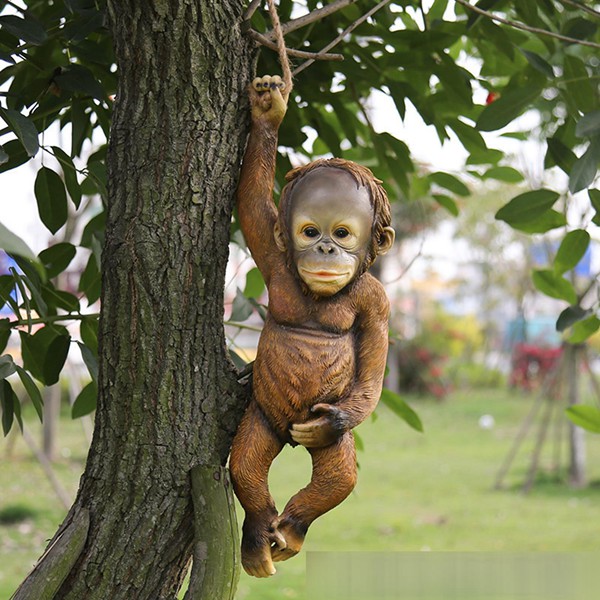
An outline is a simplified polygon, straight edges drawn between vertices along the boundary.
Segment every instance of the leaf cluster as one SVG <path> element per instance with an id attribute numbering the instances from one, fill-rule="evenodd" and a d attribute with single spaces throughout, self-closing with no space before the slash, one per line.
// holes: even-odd
<path id="1" fill-rule="evenodd" d="M 454 216 L 469 200 L 473 181 L 523 183 L 524 176 L 490 140 L 489 131 L 522 141 L 534 137 L 546 144 L 545 168 L 564 173 L 568 189 L 554 189 L 549 185 L 520 193 L 496 214 L 518 230 L 533 234 L 562 230 L 564 239 L 552 268 L 533 274 L 537 288 L 570 304 L 558 326 L 580 328 L 580 338 L 597 326 L 596 306 L 582 306 L 583 295 L 567 277 L 589 240 L 588 224 L 600 224 L 600 191 L 594 188 L 600 154 L 600 117 L 597 50 L 556 36 L 594 44 L 600 41 L 597 16 L 570 3 L 553 0 L 526 3 L 515 0 L 482 0 L 472 3 L 488 14 L 477 14 L 462 4 L 436 0 L 428 6 L 416 0 L 392 0 L 345 36 L 337 50 L 344 55 L 344 62 L 317 61 L 297 76 L 292 100 L 279 137 L 283 149 L 276 165 L 279 190 L 292 162 L 330 154 L 361 162 L 383 180 L 394 203 L 408 204 L 424 198 Z M 105 146 L 89 153 L 98 138 L 107 139 L 118 75 L 107 25 L 105 0 L 28 0 L 20 4 L 6 2 L 0 12 L 0 136 L 0 175 L 37 157 L 44 158 L 32 184 L 41 221 L 53 235 L 68 231 L 70 218 L 84 219 L 83 235 L 79 243 L 65 238 L 36 256 L 17 237 L 0 224 L 0 246 L 19 259 L 18 268 L 0 278 L 0 295 L 15 317 L 0 321 L 0 341 L 6 345 L 11 329 L 28 328 L 21 338 L 26 371 L 43 384 L 53 380 L 61 354 L 57 351 L 46 368 L 40 354 L 65 345 L 67 335 L 57 323 L 72 319 L 80 320 L 83 345 L 93 351 L 82 331 L 94 321 L 79 310 L 82 297 L 92 304 L 100 297 L 100 252 L 105 212 L 92 213 L 93 198 L 106 202 Z M 433 173 L 414 159 L 409 138 L 374 129 L 370 103 L 375 92 L 387 96 L 402 121 L 412 106 L 426 125 L 435 131 L 440 142 L 458 141 L 468 153 L 466 172 L 458 174 L 440 166 Z M 318 52 L 374 6 L 370 0 L 356 0 L 332 15 L 286 34 L 287 46 Z M 259 273 L 253 272 L 235 301 L 235 320 L 244 321 L 253 309 L 264 310 L 258 300 L 263 288 Z M 566 221 L 571 195 L 587 189 L 589 219 L 572 227 Z M 83 248 L 88 257 L 75 289 L 65 289 L 59 278 Z M 260 50 L 257 73 L 281 72 L 275 51 Z M 282 23 L 296 17 L 305 4 L 291 0 L 279 0 L 278 9 Z M 53 126 L 64 131 L 68 140 L 64 147 L 43 145 L 44 133 Z M 266 34 L 271 26 L 267 12 L 255 11 L 251 25 L 255 30 Z M 94 388 L 89 388 L 77 413 L 93 409 Z M 15 402 L 4 378 L 3 399 L 7 415 Z M 531 32 L 498 22 L 493 15 L 530 28 Z M 320 2 L 307 0 L 306 9 L 315 10 Z M 232 225 L 233 240 L 240 235 Z"/>
<path id="2" fill-rule="evenodd" d="M 25 3 L 25 9 L 13 2 L 0 13 L 0 120 L 0 175 L 36 158 L 42 161 L 32 184 L 41 223 L 52 234 L 62 237 L 37 255 L 19 238 L 0 223 L 0 247 L 12 258 L 10 270 L 0 275 L 0 308 L 11 317 L 0 319 L 0 352 L 4 351 L 14 329 L 19 331 L 22 366 L 16 364 L 10 354 L 2 355 L 1 396 L 4 433 L 9 431 L 15 419 L 21 424 L 19 400 L 8 377 L 18 374 L 23 388 L 41 417 L 42 398 L 34 380 L 45 386 L 57 383 L 72 341 L 71 334 L 61 323 L 80 322 L 81 352 L 93 380 L 75 402 L 73 414 L 84 414 L 95 408 L 95 373 L 97 369 L 97 316 L 82 309 L 82 299 L 90 306 L 100 298 L 100 253 L 104 230 L 104 207 L 106 196 L 105 148 L 101 146 L 91 153 L 89 148 L 108 137 L 114 96 L 117 84 L 111 40 L 106 25 L 105 0 L 58 0 L 52 3 L 35 0 Z M 43 145 L 44 134 L 51 129 L 64 131 L 65 147 Z M 75 219 L 83 233 L 77 244 L 73 238 Z M 98 213 L 98 198 L 102 208 Z M 73 286 L 73 276 L 79 279 Z"/>

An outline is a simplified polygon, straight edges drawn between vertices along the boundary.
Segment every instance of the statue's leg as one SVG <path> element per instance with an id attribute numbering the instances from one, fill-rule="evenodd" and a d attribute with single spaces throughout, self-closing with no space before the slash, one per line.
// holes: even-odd
<path id="1" fill-rule="evenodd" d="M 356 455 L 352 432 L 347 432 L 336 442 L 326 447 L 309 449 L 313 464 L 312 478 L 309 484 L 290 499 L 278 521 L 277 529 L 283 536 L 286 542 L 285 547 L 279 546 L 273 547 L 271 551 L 273 562 L 287 560 L 300 551 L 308 528 L 315 519 L 340 504 L 351 492 L 355 486 L 357 477 Z"/>
<path id="2" fill-rule="evenodd" d="M 274 522 L 278 516 L 274 501 L 268 489 L 268 472 L 272 462 L 284 445 L 275 434 L 254 400 L 253 400 L 246 411 L 233 441 L 230 459 L 230 470 L 235 493 L 245 511 L 242 542 L 242 564 L 248 574 L 258 577 L 266 577 L 275 573 L 271 557 L 271 544 L 285 544 L 282 537 L 275 529 Z"/>

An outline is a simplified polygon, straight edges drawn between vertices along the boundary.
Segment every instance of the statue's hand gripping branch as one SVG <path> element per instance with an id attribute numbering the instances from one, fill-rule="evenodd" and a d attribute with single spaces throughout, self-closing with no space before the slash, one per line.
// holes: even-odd
<path id="1" fill-rule="evenodd" d="M 372 412 L 380 396 L 386 360 L 389 304 L 381 284 L 366 271 L 376 257 L 390 249 L 394 240 L 388 199 L 379 181 L 365 167 L 340 159 L 319 160 L 289 172 L 278 210 L 272 200 L 277 146 L 277 133 L 286 111 L 287 94 L 279 78 L 256 78 L 250 89 L 252 125 L 241 173 L 237 201 L 239 222 L 251 253 L 266 282 L 269 294 L 269 307 L 253 370 L 253 396 L 233 442 L 230 465 L 234 488 L 246 514 L 243 527 L 242 562 L 247 573 L 264 578 L 276 572 L 273 563 L 297 555 L 311 522 L 346 499 L 356 484 L 356 461 L 352 429 Z M 268 472 L 272 462 L 286 443 L 305 446 L 312 457 L 313 471 L 309 485 L 294 495 L 279 515 L 268 489 Z"/>

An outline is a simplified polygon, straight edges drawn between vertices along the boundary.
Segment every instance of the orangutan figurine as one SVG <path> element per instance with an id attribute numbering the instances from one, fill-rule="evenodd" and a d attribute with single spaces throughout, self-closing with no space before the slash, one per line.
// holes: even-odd
<path id="1" fill-rule="evenodd" d="M 245 511 L 242 546 L 242 564 L 248 574 L 263 578 L 275 573 L 274 562 L 286 560 L 299 552 L 311 522 L 340 503 L 353 491 L 357 476 L 355 448 L 352 430 L 374 410 L 381 393 L 387 354 L 389 302 L 381 284 L 366 271 L 376 258 L 390 249 L 394 241 L 389 202 L 381 184 L 366 167 L 341 159 L 319 160 L 289 172 L 278 210 L 272 200 L 278 132 L 286 110 L 288 94 L 279 77 L 257 78 L 249 89 L 252 123 L 237 195 L 239 222 L 250 251 L 265 280 L 269 295 L 269 307 L 253 370 L 253 395 L 234 439 L 229 461 L 235 493 Z M 312 481 L 289 500 L 280 516 L 267 486 L 270 465 L 286 443 L 305 446 L 312 457 Z"/>

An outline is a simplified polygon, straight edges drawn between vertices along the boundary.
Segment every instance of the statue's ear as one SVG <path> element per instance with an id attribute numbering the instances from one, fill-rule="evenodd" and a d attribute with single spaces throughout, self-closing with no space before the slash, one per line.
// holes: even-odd
<path id="1" fill-rule="evenodd" d="M 274 226 L 273 234 L 277 248 L 282 252 L 286 252 L 286 246 L 284 237 L 282 233 L 279 221 L 277 221 Z"/>
<path id="2" fill-rule="evenodd" d="M 383 231 L 379 240 L 378 247 L 378 256 L 386 253 L 392 248 L 395 238 L 395 230 L 391 227 L 385 227 Z"/>

